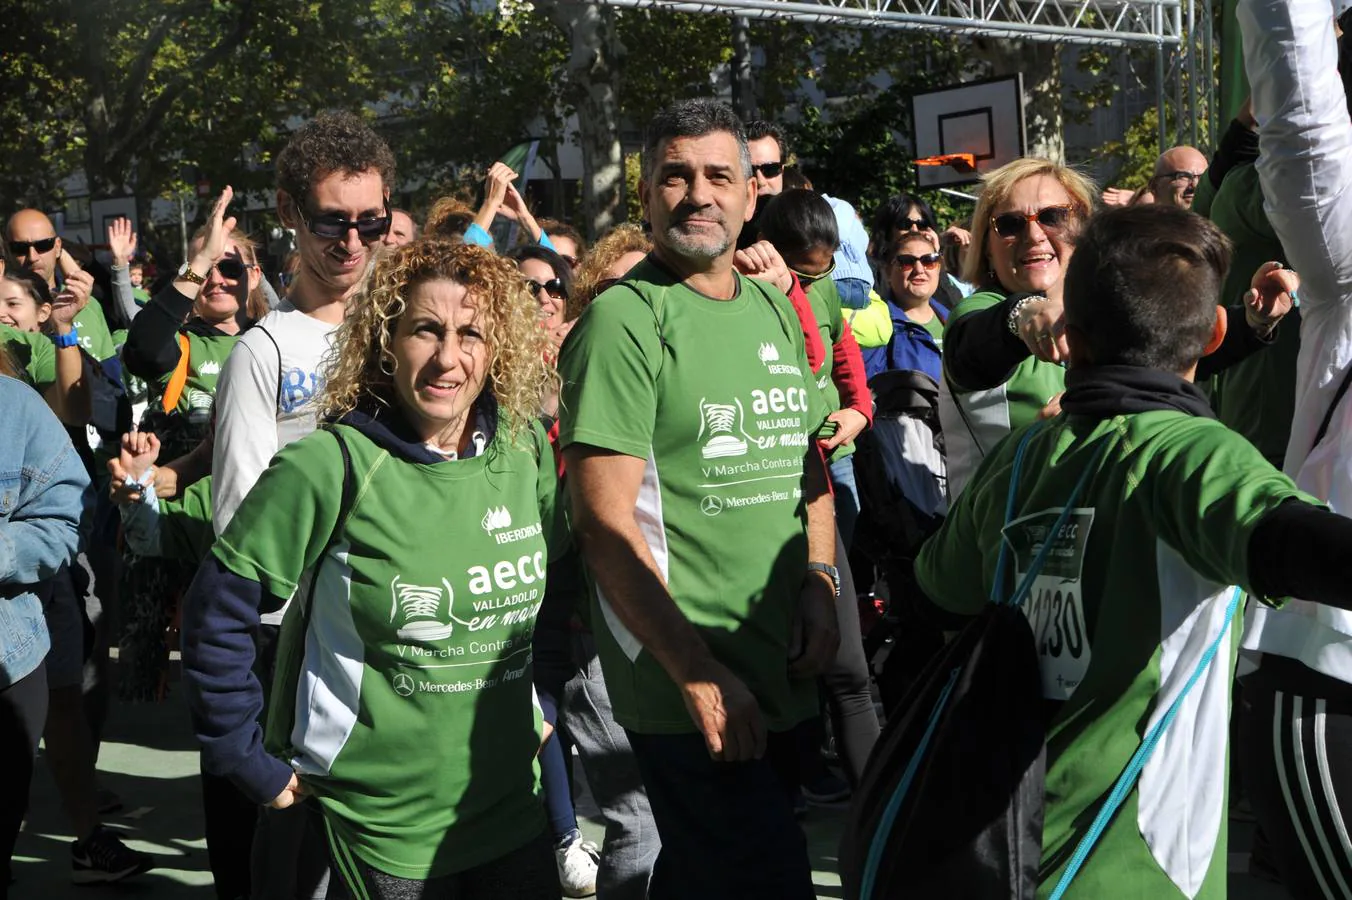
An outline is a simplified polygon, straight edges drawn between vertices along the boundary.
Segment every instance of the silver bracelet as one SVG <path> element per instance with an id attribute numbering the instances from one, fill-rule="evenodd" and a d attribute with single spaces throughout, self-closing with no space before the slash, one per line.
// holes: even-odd
<path id="1" fill-rule="evenodd" d="M 1042 295 L 1034 294 L 1030 294 L 1018 300 L 1010 311 L 1007 324 L 1011 333 L 1017 337 L 1021 337 L 1018 331 L 1018 319 L 1020 314 L 1026 306 L 1034 302 L 1044 302 L 1049 299 Z"/>

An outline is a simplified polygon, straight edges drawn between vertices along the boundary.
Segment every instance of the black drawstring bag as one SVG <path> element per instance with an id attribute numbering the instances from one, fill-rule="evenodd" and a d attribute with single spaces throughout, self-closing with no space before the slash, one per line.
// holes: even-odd
<path id="1" fill-rule="evenodd" d="M 846 897 L 855 900 L 891 898 L 950 897 L 966 900 L 1032 900 L 1037 894 L 1043 823 L 1046 715 L 1036 643 L 1022 605 L 1054 541 L 1047 540 L 1011 597 L 998 596 L 1007 566 L 1007 544 L 1002 552 L 991 603 L 932 661 L 881 736 L 854 796 L 840 851 L 840 871 Z M 1015 500 L 1024 452 L 1037 427 L 1025 433 L 1015 457 L 1005 522 L 1015 519 Z M 1049 534 L 1058 534 L 1097 464 L 1089 464 Z"/>
<path id="2" fill-rule="evenodd" d="M 1044 703 L 1035 642 L 1026 615 L 1017 606 L 991 604 L 935 659 L 880 738 L 857 790 L 840 851 L 840 874 L 847 898 L 939 897 L 1032 900 L 1036 893 L 1041 850 L 1045 755 Z"/>

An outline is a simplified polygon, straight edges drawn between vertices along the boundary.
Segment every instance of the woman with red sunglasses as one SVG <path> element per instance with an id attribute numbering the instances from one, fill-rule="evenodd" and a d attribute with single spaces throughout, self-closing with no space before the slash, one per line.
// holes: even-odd
<path id="1" fill-rule="evenodd" d="M 950 496 L 956 498 L 982 458 L 1010 430 L 1031 422 L 1063 388 L 1064 338 L 1060 331 L 1062 278 L 1071 258 L 1075 232 L 1091 212 L 1096 190 L 1090 181 L 1071 168 L 1044 159 L 1022 158 L 988 173 L 972 219 L 972 238 L 960 277 L 978 290 L 955 307 L 946 326 L 940 412 L 947 443 Z"/>
<path id="2" fill-rule="evenodd" d="M 971 240 L 961 278 L 979 289 L 955 307 L 945 329 L 939 411 L 946 439 L 950 498 L 955 500 L 982 459 L 1007 433 L 1058 411 L 1068 353 L 1064 331 L 1062 284 L 1080 228 L 1092 212 L 1097 189 L 1087 178 L 1068 166 L 1030 156 L 1009 163 L 983 176 L 983 189 L 972 218 Z M 1262 265 L 1252 278 L 1244 309 L 1231 313 L 1226 340 L 1218 351 L 1202 360 L 1196 378 L 1205 379 L 1271 343 L 1276 324 L 1289 308 L 1290 300 L 1275 263 Z"/>

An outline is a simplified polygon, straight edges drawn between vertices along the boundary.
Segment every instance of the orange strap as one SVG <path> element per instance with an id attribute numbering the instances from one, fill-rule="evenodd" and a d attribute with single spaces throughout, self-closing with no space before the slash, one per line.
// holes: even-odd
<path id="1" fill-rule="evenodd" d="M 187 380 L 190 362 L 190 348 L 187 336 L 180 332 L 178 338 L 181 353 L 179 361 L 172 373 L 162 398 L 162 410 L 167 414 L 175 409 L 180 399 Z"/>

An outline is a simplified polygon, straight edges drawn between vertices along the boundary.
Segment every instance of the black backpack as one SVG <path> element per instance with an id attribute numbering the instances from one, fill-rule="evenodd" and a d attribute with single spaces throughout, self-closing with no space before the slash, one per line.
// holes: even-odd
<path id="1" fill-rule="evenodd" d="M 1038 891 L 1041 850 L 1047 704 L 1043 697 L 1036 641 L 1021 605 L 1054 542 L 1047 541 L 1017 587 L 1006 597 L 1003 577 L 1008 561 L 1003 554 L 990 603 L 927 667 L 884 729 L 855 793 L 840 848 L 840 872 L 847 899 L 864 900 L 898 897 L 952 897 L 967 900 L 1032 900 Z M 1034 426 L 1022 437 L 1010 485 L 1006 521 L 1016 518 L 1019 475 L 1025 447 L 1041 426 Z M 1050 532 L 1060 531 L 1096 466 L 1089 465 Z"/>

